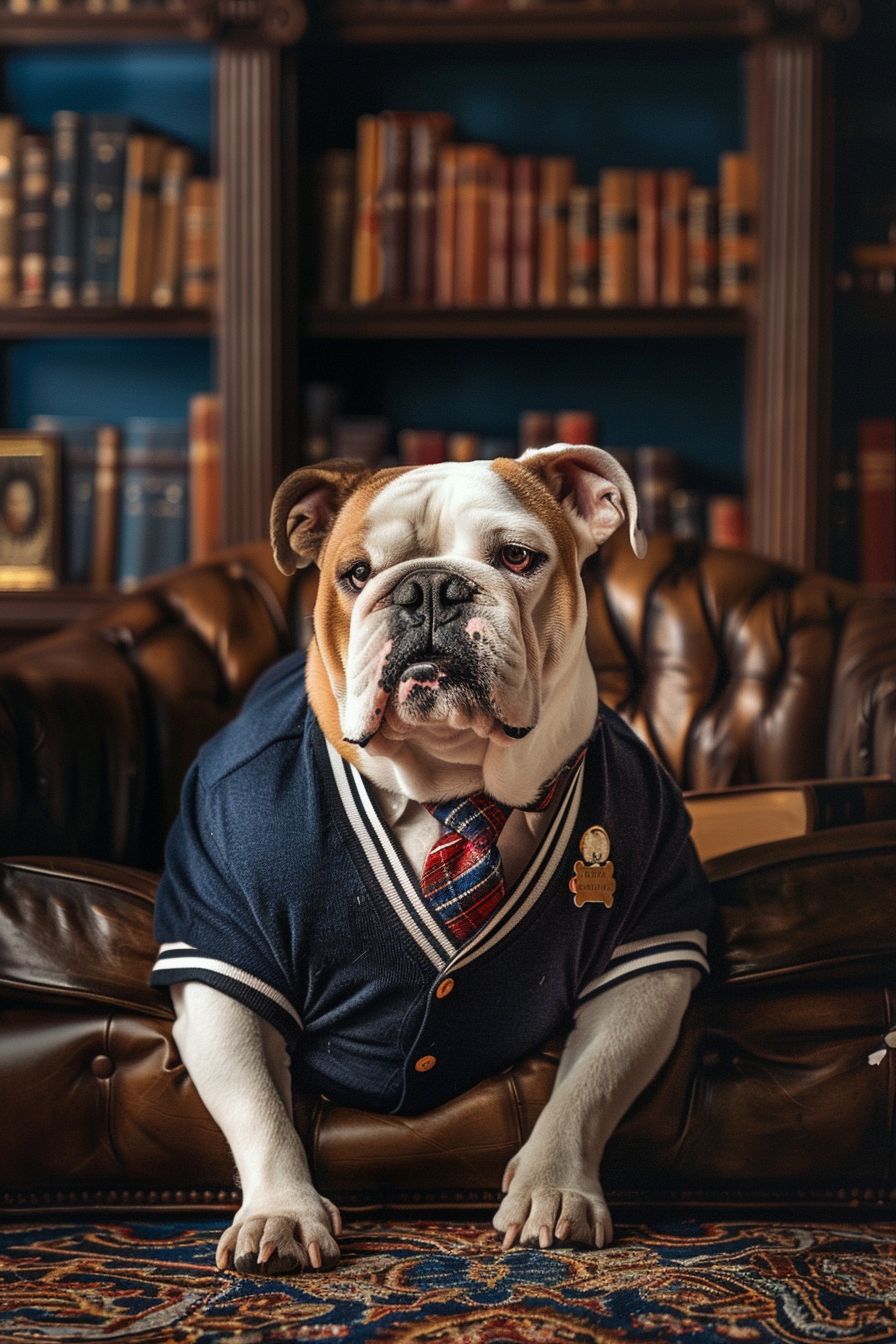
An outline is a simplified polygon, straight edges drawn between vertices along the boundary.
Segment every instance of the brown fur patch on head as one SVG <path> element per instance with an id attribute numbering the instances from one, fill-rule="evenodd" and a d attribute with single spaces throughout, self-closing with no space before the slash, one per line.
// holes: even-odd
<path id="1" fill-rule="evenodd" d="M 576 539 L 561 506 L 538 476 L 515 459 L 497 457 L 492 464 L 492 468 L 501 478 L 514 495 L 530 513 L 534 514 L 545 524 L 556 544 L 563 572 L 574 586 L 579 582 L 579 566 Z"/>

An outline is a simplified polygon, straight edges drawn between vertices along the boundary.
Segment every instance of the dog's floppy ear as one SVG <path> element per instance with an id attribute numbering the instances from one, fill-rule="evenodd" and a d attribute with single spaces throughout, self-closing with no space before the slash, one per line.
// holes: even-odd
<path id="1" fill-rule="evenodd" d="M 589 445 L 556 444 L 549 447 L 527 450 L 518 461 L 537 474 L 562 507 L 579 544 L 583 558 L 597 549 L 627 517 L 631 545 L 636 555 L 642 559 L 647 549 L 646 538 L 639 525 L 637 500 L 631 479 L 618 461 L 603 450 Z"/>
<path id="2" fill-rule="evenodd" d="M 289 574 L 315 561 L 338 513 L 347 499 L 362 482 L 370 476 L 370 469 L 361 461 L 335 459 L 295 471 L 278 488 L 272 504 L 270 520 L 270 536 L 275 562 L 282 573 Z"/>

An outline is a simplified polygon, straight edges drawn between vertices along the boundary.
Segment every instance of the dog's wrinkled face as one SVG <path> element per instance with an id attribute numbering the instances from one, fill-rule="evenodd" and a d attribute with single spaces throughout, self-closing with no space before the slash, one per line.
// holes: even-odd
<path id="1" fill-rule="evenodd" d="M 346 743 L 374 755 L 389 754 L 411 739 L 449 757 L 460 736 L 503 747 L 532 733 L 584 645 L 585 603 L 579 572 L 584 557 L 629 514 L 632 543 L 639 550 L 633 490 L 621 467 L 599 449 L 565 447 L 525 455 L 520 461 L 478 462 L 369 473 L 356 464 L 333 463 L 295 473 L 279 491 L 272 513 L 272 539 L 281 569 L 317 558 L 322 573 L 314 620 L 317 661 L 309 664 L 309 691 L 327 736 L 344 750 Z"/>

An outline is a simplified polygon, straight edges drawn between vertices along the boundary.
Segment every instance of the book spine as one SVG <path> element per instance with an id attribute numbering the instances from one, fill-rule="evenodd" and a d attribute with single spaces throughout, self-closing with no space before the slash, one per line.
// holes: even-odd
<path id="1" fill-rule="evenodd" d="M 516 156 L 512 163 L 512 226 L 511 297 L 513 305 L 519 307 L 530 307 L 536 305 L 538 289 L 538 207 L 540 187 L 539 162 L 535 156 Z"/>
<path id="2" fill-rule="evenodd" d="M 19 157 L 21 123 L 16 116 L 0 116 L 0 304 L 12 304 L 17 296 L 17 224 Z"/>
<path id="3" fill-rule="evenodd" d="M 759 189 L 757 165 L 754 155 L 728 152 L 720 157 L 720 195 L 719 218 L 720 246 L 720 299 L 723 304 L 754 304 L 757 294 L 759 250 L 758 223 Z"/>
<path id="4" fill-rule="evenodd" d="M 19 290 L 23 305 L 32 306 L 46 303 L 48 294 L 48 269 L 50 182 L 50 148 L 48 139 L 41 135 L 26 135 L 21 137 L 21 181 L 19 227 Z"/>
<path id="5" fill-rule="evenodd" d="M 361 305 L 373 302 L 382 296 L 381 210 L 379 195 L 379 185 L 381 177 L 381 123 L 378 116 L 365 115 L 359 118 L 357 126 L 357 185 L 356 194 L 357 210 L 354 235 L 352 275 L 352 302 Z"/>
<path id="6" fill-rule="evenodd" d="M 399 457 L 401 465 L 418 466 L 436 464 L 446 460 L 446 435 L 440 431 L 403 430 L 398 435 Z"/>
<path id="7" fill-rule="evenodd" d="M 572 187 L 569 194 L 569 303 L 575 306 L 590 306 L 599 302 L 600 290 L 600 200 L 598 188 L 589 187 Z"/>
<path id="8" fill-rule="evenodd" d="M 596 415 L 588 411 L 561 411 L 556 414 L 554 430 L 557 442 L 575 445 L 595 445 L 598 440 L 598 420 Z"/>
<path id="9" fill-rule="evenodd" d="M 489 218 L 492 175 L 495 152 L 491 146 L 474 144 L 458 146 L 456 247 L 455 264 L 455 303 L 460 306 L 482 306 L 488 303 Z"/>
<path id="10" fill-rule="evenodd" d="M 191 178 L 186 184 L 184 210 L 184 252 L 182 282 L 181 286 L 183 303 L 187 307 L 214 308 L 217 301 L 219 234 L 218 183 L 215 179 Z"/>
<path id="11" fill-rule="evenodd" d="M 542 158 L 540 168 L 538 250 L 538 303 L 542 306 L 554 306 L 568 303 L 569 293 L 569 195 L 574 181 L 574 164 L 571 158 L 559 156 Z"/>
<path id="12" fill-rule="evenodd" d="M 555 428 L 553 412 L 537 410 L 522 412 L 519 417 L 518 426 L 518 446 L 520 454 L 530 449 L 546 447 L 559 440 Z"/>
<path id="13" fill-rule="evenodd" d="M 693 184 L 693 175 L 689 170 L 675 170 L 664 171 L 661 176 L 661 241 L 662 251 L 661 274 L 661 300 L 664 305 L 677 306 L 687 302 L 688 288 L 688 196 Z"/>
<path id="14" fill-rule="evenodd" d="M 410 125 L 407 115 L 386 111 L 381 117 L 381 174 L 378 192 L 381 223 L 382 282 L 382 298 L 386 303 L 399 304 L 406 300 L 408 291 L 409 170 L 410 164 Z"/>
<path id="15" fill-rule="evenodd" d="M 436 215 L 436 257 L 435 300 L 438 307 L 452 307 L 455 302 L 455 280 L 457 225 L 457 197 L 458 145 L 446 144 L 439 151 L 438 160 Z"/>
<path id="16" fill-rule="evenodd" d="M 94 515 L 94 488 L 96 459 L 96 426 L 92 421 L 36 414 L 29 419 L 29 428 L 37 433 L 53 435 L 59 440 L 61 451 L 61 480 L 63 563 L 62 574 L 66 583 L 89 584 Z"/>
<path id="17" fill-rule="evenodd" d="M 84 305 L 115 304 L 117 297 L 126 147 L 128 127 L 127 118 L 100 114 L 86 118 L 86 138 L 85 195 L 82 203 L 83 217 L 80 298 Z"/>
<path id="18" fill-rule="evenodd" d="M 50 236 L 50 272 L 49 295 L 52 304 L 59 307 L 70 307 L 76 302 L 80 284 L 79 261 L 79 177 L 81 129 L 82 120 L 80 114 L 70 111 L 57 111 L 52 118 L 52 181 Z"/>
<path id="19" fill-rule="evenodd" d="M 644 446 L 636 449 L 635 458 L 636 484 L 641 527 L 649 535 L 670 531 L 671 526 L 671 495 L 676 488 L 679 468 L 679 455 L 674 449 L 658 446 Z"/>
<path id="20" fill-rule="evenodd" d="M 181 428 L 179 445 L 167 426 L 157 431 L 151 422 L 142 421 L 137 425 L 129 424 L 122 459 L 118 583 L 129 590 L 148 576 L 184 563 L 188 554 L 188 474 L 189 466 L 185 427 Z"/>
<path id="21" fill-rule="evenodd" d="M 190 544 L 190 558 L 197 561 L 206 559 L 218 550 L 221 544 L 220 509 L 221 441 L 220 428 L 221 398 L 213 394 L 196 394 L 189 401 L 190 518 L 189 534 Z"/>
<path id="22" fill-rule="evenodd" d="M 705 501 L 703 495 L 698 491 L 683 489 L 675 489 L 670 496 L 670 529 L 673 536 L 688 539 L 703 540 L 705 536 Z"/>
<path id="23" fill-rule="evenodd" d="M 445 114 L 431 113 L 414 118 L 410 134 L 409 231 L 409 299 L 414 305 L 431 306 L 435 301 L 436 277 L 438 164 L 440 150 L 453 133 L 453 119 Z"/>
<path id="24" fill-rule="evenodd" d="M 709 496 L 707 507 L 708 539 L 712 545 L 741 550 L 746 549 L 749 545 L 745 505 L 744 500 L 740 496 L 724 495 Z"/>
<path id="25" fill-rule="evenodd" d="M 715 189 L 696 187 L 691 189 L 688 200 L 688 301 L 693 305 L 704 306 L 718 301 L 719 271 L 718 193 Z"/>
<path id="26" fill-rule="evenodd" d="M 120 432 L 116 425 L 103 425 L 97 431 L 96 458 L 96 474 L 94 492 L 94 524 L 91 566 L 91 582 L 98 587 L 110 586 L 115 582 L 118 544 L 120 469 Z"/>
<path id="27" fill-rule="evenodd" d="M 458 432 L 448 436 L 446 446 L 446 459 L 450 461 L 468 462 L 478 460 L 480 448 L 480 436 L 474 433 Z"/>
<path id="28" fill-rule="evenodd" d="M 604 169 L 600 181 L 600 302 L 609 306 L 633 304 L 637 301 L 637 195 L 636 172 L 626 169 Z"/>
<path id="29" fill-rule="evenodd" d="M 653 306 L 659 305 L 661 294 L 661 173 L 654 170 L 645 170 L 637 172 L 636 185 L 637 235 L 637 296 L 640 304 Z"/>
<path id="30" fill-rule="evenodd" d="M 155 306 L 168 307 L 179 300 L 183 258 L 184 216 L 186 184 L 192 169 L 193 157 L 191 151 L 184 146 L 170 146 L 164 151 L 159 192 L 158 242 L 154 261 L 151 300 Z"/>
<path id="31" fill-rule="evenodd" d="M 508 307 L 510 302 L 511 231 L 512 222 L 511 209 L 511 162 L 506 156 L 496 155 L 492 167 L 488 232 L 488 303 L 495 307 Z"/>
<path id="32" fill-rule="evenodd" d="M 127 306 L 151 303 L 158 235 L 159 195 L 164 154 L 167 146 L 164 138 L 152 135 L 131 135 L 127 141 L 118 287 L 118 301 Z"/>
<path id="33" fill-rule="evenodd" d="M 857 438 L 857 466 L 859 501 L 859 578 L 864 583 L 892 583 L 896 578 L 896 419 L 866 419 L 859 422 Z"/>

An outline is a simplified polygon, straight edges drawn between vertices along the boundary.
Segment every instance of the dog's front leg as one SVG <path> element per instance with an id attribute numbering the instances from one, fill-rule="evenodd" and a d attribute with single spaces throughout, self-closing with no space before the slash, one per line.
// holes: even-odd
<path id="1" fill-rule="evenodd" d="M 289 1064 L 282 1036 L 244 1005 L 202 982 L 172 985 L 172 997 L 178 1015 L 173 1034 L 185 1066 L 207 1109 L 223 1132 L 234 1157 L 242 1189 L 242 1206 L 217 1245 L 216 1264 L 225 1269 L 232 1259 L 239 1272 L 286 1273 L 309 1266 L 316 1269 L 336 1264 L 340 1253 L 336 1238 L 342 1229 L 338 1209 L 314 1190 L 304 1149 L 293 1124 Z"/>
<path id="2" fill-rule="evenodd" d="M 550 1247 L 555 1239 L 603 1248 L 612 1238 L 612 1223 L 599 1178 L 599 1166 L 607 1140 L 626 1111 L 659 1070 L 672 1050 L 697 974 L 689 969 L 674 969 L 627 981 L 584 1004 L 565 1046 L 551 1096 L 525 1144 L 507 1166 L 502 1187 L 506 1194 L 492 1223 L 504 1235 L 503 1248 L 508 1250 L 517 1241 Z"/>

